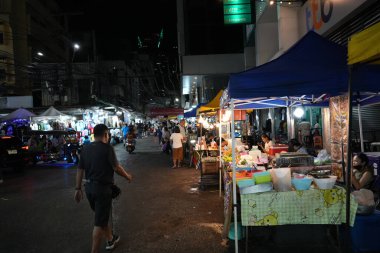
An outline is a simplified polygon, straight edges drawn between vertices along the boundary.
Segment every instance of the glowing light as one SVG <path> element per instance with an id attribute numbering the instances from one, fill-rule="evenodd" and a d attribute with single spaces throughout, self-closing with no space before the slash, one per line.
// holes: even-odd
<path id="1" fill-rule="evenodd" d="M 274 3 L 274 1 L 270 1 L 270 5 L 273 5 Z"/>
<path id="2" fill-rule="evenodd" d="M 300 118 L 304 115 L 304 110 L 300 107 L 298 107 L 298 109 L 297 107 L 293 113 L 295 117 Z"/>

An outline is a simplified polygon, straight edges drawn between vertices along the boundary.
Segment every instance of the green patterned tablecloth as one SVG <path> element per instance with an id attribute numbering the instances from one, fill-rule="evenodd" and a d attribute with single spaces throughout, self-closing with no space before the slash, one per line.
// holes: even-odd
<path id="1" fill-rule="evenodd" d="M 320 190 L 314 189 L 305 191 L 271 192 L 248 194 L 241 195 L 241 209 L 242 225 L 247 226 L 269 226 L 293 224 L 338 224 L 345 223 L 346 219 L 345 204 L 345 188 L 336 188 L 329 190 Z M 350 227 L 354 224 L 357 207 L 357 203 L 351 194 L 351 198 Z"/>

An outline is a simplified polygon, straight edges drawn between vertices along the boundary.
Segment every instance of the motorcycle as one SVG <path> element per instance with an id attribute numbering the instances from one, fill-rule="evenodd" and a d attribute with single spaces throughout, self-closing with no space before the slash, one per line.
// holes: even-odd
<path id="1" fill-rule="evenodd" d="M 135 140 L 127 140 L 126 144 L 125 145 L 126 150 L 130 155 L 135 149 Z"/>

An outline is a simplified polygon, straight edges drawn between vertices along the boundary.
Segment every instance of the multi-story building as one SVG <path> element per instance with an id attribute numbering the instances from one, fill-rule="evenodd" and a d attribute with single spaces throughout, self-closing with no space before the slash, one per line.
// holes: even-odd
<path id="1" fill-rule="evenodd" d="M 28 76 L 30 64 L 38 62 L 67 62 L 67 52 L 69 45 L 60 21 L 60 10 L 55 0 L 20 0 L 16 1 L 8 0 L 0 0 L 0 50 L 1 60 L 0 69 L 2 86 L 4 89 L 3 94 L 22 95 L 32 95 L 32 81 Z"/>
<path id="2" fill-rule="evenodd" d="M 181 77 L 181 84 L 182 106 L 187 109 L 200 103 L 208 102 L 217 94 L 219 90 L 226 87 L 228 83 L 228 77 L 230 73 L 242 71 L 252 65 L 251 62 L 245 60 L 244 53 L 243 26 L 225 26 L 223 23 L 223 1 L 203 0 L 177 0 L 177 16 L 178 48 Z"/>

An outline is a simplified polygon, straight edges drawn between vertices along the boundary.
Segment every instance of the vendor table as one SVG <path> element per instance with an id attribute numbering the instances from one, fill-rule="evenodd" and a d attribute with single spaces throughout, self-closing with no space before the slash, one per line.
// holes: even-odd
<path id="1" fill-rule="evenodd" d="M 293 224 L 338 224 L 345 223 L 346 216 L 345 207 L 345 189 L 340 187 L 335 187 L 334 189 L 328 190 L 321 190 L 315 189 L 304 191 L 274 192 L 269 192 L 250 194 L 246 194 L 240 195 L 241 199 L 241 217 L 243 226 L 271 226 Z M 351 202 L 350 200 L 351 210 L 350 225 L 354 225 L 357 204 L 351 195 Z"/>
<path id="2" fill-rule="evenodd" d="M 308 224 L 315 224 L 338 225 L 346 222 L 345 188 L 335 186 L 335 189 L 323 190 L 315 189 L 303 191 L 273 192 L 269 192 L 249 194 L 241 194 L 241 213 L 242 225 L 246 227 L 246 233 L 248 234 L 248 226 L 272 226 L 285 225 Z M 350 226 L 353 226 L 356 214 L 357 204 L 351 194 L 350 209 Z M 246 253 L 248 248 L 248 235 L 246 237 Z"/>

